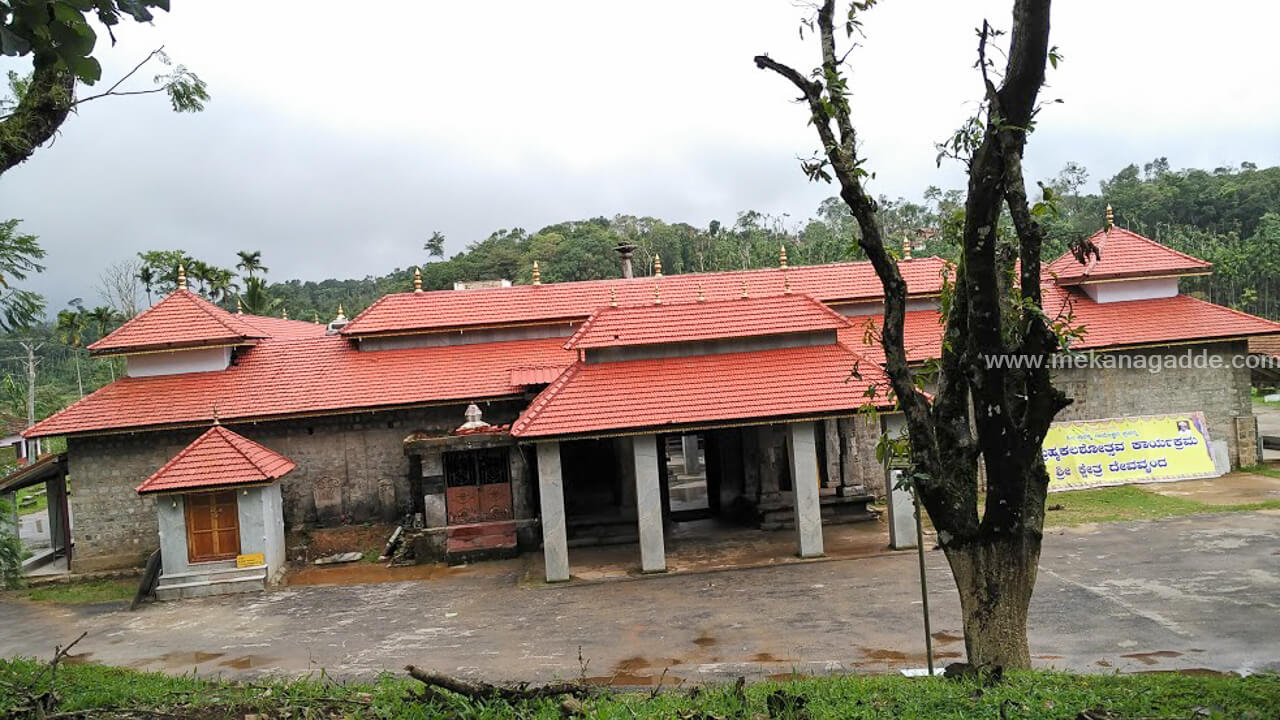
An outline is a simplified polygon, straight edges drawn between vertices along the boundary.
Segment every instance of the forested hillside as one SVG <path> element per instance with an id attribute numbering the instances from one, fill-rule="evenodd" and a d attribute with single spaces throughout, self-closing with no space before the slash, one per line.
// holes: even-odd
<path id="1" fill-rule="evenodd" d="M 0 419 L 21 426 L 27 413 L 27 342 L 36 360 L 36 417 L 43 417 L 118 376 L 120 360 L 89 359 L 84 347 L 174 288 L 178 262 L 185 264 L 191 288 L 228 309 L 327 322 L 341 305 L 351 317 L 382 295 L 412 289 L 412 267 L 420 266 L 426 289 L 452 289 L 454 282 L 503 279 L 528 284 L 534 259 L 539 262 L 543 283 L 619 277 L 618 255 L 612 249 L 622 241 L 635 244 L 635 274 L 650 275 L 654 256 L 660 254 L 665 274 L 776 266 L 780 246 L 786 246 L 790 264 L 799 265 L 863 259 L 855 241 L 856 226 L 842 203 L 836 197 L 823 202 L 806 221 L 745 211 L 730 221 L 711 221 L 706 227 L 628 215 L 561 222 L 532 232 L 519 228 L 498 230 L 446 259 L 440 233 L 405 243 L 403 266 L 376 278 L 270 282 L 269 258 L 256 251 L 242 251 L 236 268 L 219 268 L 176 248 L 145 252 L 103 270 L 96 286 L 83 289 L 93 308 L 78 300 L 69 308 L 46 308 L 47 322 L 4 333 L 0 381 Z M 1134 165 L 1094 185 L 1085 169 L 1072 163 L 1045 184 L 1054 201 L 1041 217 L 1050 234 L 1044 253 L 1050 260 L 1102 226 L 1107 203 L 1113 206 L 1117 224 L 1214 263 L 1213 276 L 1184 280 L 1183 291 L 1249 312 L 1280 320 L 1280 167 L 1260 169 L 1251 164 L 1211 170 L 1172 170 L 1163 158 L 1141 166 Z M 880 199 L 886 236 L 910 239 L 917 255 L 954 256 L 963 211 L 959 191 L 928 188 L 918 200 Z"/>

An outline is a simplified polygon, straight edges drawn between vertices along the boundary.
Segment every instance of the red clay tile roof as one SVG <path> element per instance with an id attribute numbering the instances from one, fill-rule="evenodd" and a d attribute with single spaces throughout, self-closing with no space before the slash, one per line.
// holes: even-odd
<path id="1" fill-rule="evenodd" d="M 598 311 L 582 324 L 565 345 L 565 349 L 580 350 L 596 348 L 677 343 L 841 329 L 850 324 L 844 317 L 808 296 L 793 294 L 759 298 L 741 298 L 726 300 L 671 304 L 667 303 L 625 307 L 607 307 Z"/>
<path id="2" fill-rule="evenodd" d="M 118 354 L 126 352 L 226 344 L 239 344 L 251 339 L 260 339 L 269 335 L 185 288 L 171 293 L 158 303 L 128 321 L 107 336 L 88 346 L 89 351 L 95 354 Z"/>
<path id="3" fill-rule="evenodd" d="M 1253 337 L 1249 339 L 1248 347 L 1250 354 L 1268 355 L 1280 357 L 1280 335 L 1273 336 Z"/>
<path id="4" fill-rule="evenodd" d="M 361 352 L 350 347 L 350 341 L 337 335 L 304 340 L 269 340 L 242 351 L 232 366 L 222 371 L 119 379 L 27 430 L 27 437 L 72 434 L 124 428 L 201 424 L 211 421 L 215 407 L 223 422 L 366 408 L 390 407 L 448 401 L 461 402 L 516 395 L 524 390 L 512 382 L 511 371 L 514 367 L 570 365 L 573 356 L 562 349 L 563 338 Z"/>
<path id="5" fill-rule="evenodd" d="M 1085 328 L 1085 337 L 1073 343 L 1073 349 L 1091 349 L 1158 344 L 1175 344 L 1182 341 L 1234 338 L 1280 333 L 1280 324 L 1186 295 L 1111 303 L 1097 303 L 1081 292 L 1048 286 L 1044 288 L 1043 303 L 1046 315 L 1052 318 L 1059 316 L 1067 302 L 1074 315 L 1073 326 Z"/>
<path id="6" fill-rule="evenodd" d="M 1046 281 L 1055 276 L 1060 286 L 1097 280 L 1183 274 L 1209 271 L 1213 264 L 1180 252 L 1125 229 L 1113 227 L 1109 231 L 1100 230 L 1090 238 L 1099 250 L 1099 258 L 1091 257 L 1086 265 L 1081 265 L 1070 252 L 1048 264 L 1044 272 Z"/>
<path id="7" fill-rule="evenodd" d="M 808 295 L 824 303 L 875 299 L 883 296 L 881 284 L 868 262 L 848 263 L 712 273 L 692 273 L 655 277 L 512 286 L 508 288 L 387 294 L 357 316 L 341 332 L 351 336 L 404 333 L 473 326 L 504 325 L 582 319 L 609 305 L 612 288 L 620 305 L 635 306 L 652 303 L 654 284 L 659 284 L 663 303 L 695 302 L 700 288 L 708 301 L 739 299 L 745 281 L 749 296 L 777 296 L 784 291 L 784 272 L 794 293 Z M 901 271 L 912 295 L 934 295 L 941 290 L 941 274 L 947 263 L 939 258 L 920 258 L 900 263 Z"/>
<path id="8" fill-rule="evenodd" d="M 262 483 L 277 479 L 296 468 L 296 463 L 219 425 L 215 425 L 190 444 L 135 489 L 138 494 L 192 490 Z"/>
<path id="9" fill-rule="evenodd" d="M 181 289 L 171 293 L 159 302 L 128 321 L 107 336 L 88 346 L 89 351 L 97 356 L 218 345 L 242 344 L 264 338 L 299 338 L 323 335 L 325 330 L 323 325 L 274 318 L 230 313 L 187 289 Z"/>
<path id="10" fill-rule="evenodd" d="M 940 357 L 943 327 L 940 323 L 940 313 L 935 310 L 918 310 L 904 313 L 904 343 L 909 363 L 917 363 Z M 885 355 L 878 331 L 883 316 L 876 315 L 850 317 L 851 327 L 839 333 L 840 342 L 873 362 L 884 364 Z"/>
<path id="11" fill-rule="evenodd" d="M 559 377 L 573 360 L 572 356 L 566 354 L 563 364 L 552 366 L 530 367 L 519 367 L 511 369 L 511 385 L 516 386 L 544 385 L 549 384 Z"/>
<path id="12" fill-rule="evenodd" d="M 512 425 L 511 436 L 527 438 L 598 434 L 626 430 L 671 428 L 770 418 L 801 417 L 855 411 L 872 401 L 881 408 L 889 405 L 884 395 L 889 386 L 881 368 L 838 344 L 747 352 L 588 364 L 576 363 L 540 394 Z M 873 382 L 880 388 L 873 399 L 866 394 Z M 856 368 L 861 378 L 851 375 Z"/>

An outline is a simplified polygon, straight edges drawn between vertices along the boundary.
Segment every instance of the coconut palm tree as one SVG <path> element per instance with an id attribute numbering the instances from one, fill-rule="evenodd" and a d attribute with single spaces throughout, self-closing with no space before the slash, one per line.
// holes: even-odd
<path id="1" fill-rule="evenodd" d="M 143 284 L 148 300 L 148 306 L 152 305 L 152 295 L 153 287 L 156 283 L 156 279 L 154 271 L 150 265 L 143 265 L 140 269 L 137 275 L 137 279 Z"/>
<path id="2" fill-rule="evenodd" d="M 255 271 L 265 275 L 269 269 L 261 264 L 261 251 L 237 251 L 239 261 L 235 268 L 244 270 L 249 279 L 255 278 Z"/>
<path id="3" fill-rule="evenodd" d="M 80 397 L 84 398 L 84 392 L 82 376 L 79 360 L 79 349 L 83 342 L 83 337 L 87 322 L 88 314 L 82 307 L 77 309 L 60 311 L 57 316 L 55 328 L 59 335 L 60 340 L 71 349 L 76 370 L 77 382 Z"/>
<path id="4" fill-rule="evenodd" d="M 98 331 L 98 338 L 105 337 L 112 328 L 117 318 L 117 314 L 112 308 L 105 306 L 98 306 L 87 312 L 87 319 L 94 323 Z"/>
<path id="5" fill-rule="evenodd" d="M 262 316 L 273 316 L 280 308 L 283 301 L 279 298 L 274 297 L 269 293 L 265 279 L 254 277 L 248 277 L 245 282 L 245 290 L 243 294 L 236 295 L 245 313 Z"/>

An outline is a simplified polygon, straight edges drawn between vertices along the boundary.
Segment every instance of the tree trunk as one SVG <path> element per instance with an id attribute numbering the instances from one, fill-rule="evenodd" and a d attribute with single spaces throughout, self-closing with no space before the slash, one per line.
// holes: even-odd
<path id="1" fill-rule="evenodd" d="M 15 109 L 0 122 L 0 174 L 23 162 L 33 154 L 36 148 L 50 140 L 67 117 L 74 98 L 75 76 L 60 63 L 49 60 L 37 60 L 31 81 Z"/>
<path id="2" fill-rule="evenodd" d="M 967 657 L 970 664 L 987 668 L 1024 669 L 1031 667 L 1026 629 L 1028 609 L 1035 582 L 1041 543 L 1040 534 L 1026 531 L 1022 535 L 977 539 L 964 547 L 948 548 L 946 552 L 960 595 Z"/>

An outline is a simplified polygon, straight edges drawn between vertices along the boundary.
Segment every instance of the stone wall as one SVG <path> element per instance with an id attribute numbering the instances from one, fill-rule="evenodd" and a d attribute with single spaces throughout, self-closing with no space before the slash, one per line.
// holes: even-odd
<path id="1" fill-rule="evenodd" d="M 1054 370 L 1053 383 L 1075 401 L 1058 415 L 1057 421 L 1080 420 L 1202 411 L 1205 416 L 1211 441 L 1226 441 L 1232 467 L 1255 464 L 1257 452 L 1250 394 L 1250 371 L 1246 368 L 1230 368 L 1232 357 L 1246 354 L 1247 347 L 1244 341 L 1176 346 L 1108 353 L 1116 356 L 1114 368 L 1097 367 Z M 1155 356 L 1185 356 L 1189 350 L 1194 358 L 1204 352 L 1210 363 L 1219 362 L 1222 367 L 1162 367 L 1158 373 L 1148 370 Z M 1142 360 L 1120 359 L 1122 355 L 1146 355 Z"/>
<path id="2" fill-rule="evenodd" d="M 256 423 L 227 423 L 230 429 L 294 460 L 299 467 L 281 480 L 285 526 L 330 525 L 371 520 L 396 520 L 412 508 L 409 486 L 409 463 L 401 443 L 412 432 L 446 434 L 462 423 L 465 404 L 448 406 Z M 139 497 L 133 489 L 200 434 L 203 428 L 70 438 L 68 444 L 74 538 L 73 570 L 80 572 L 139 565 L 158 544 L 154 499 Z M 481 405 L 486 421 L 496 424 L 510 423 L 519 412 L 519 404 L 510 402 Z"/>

